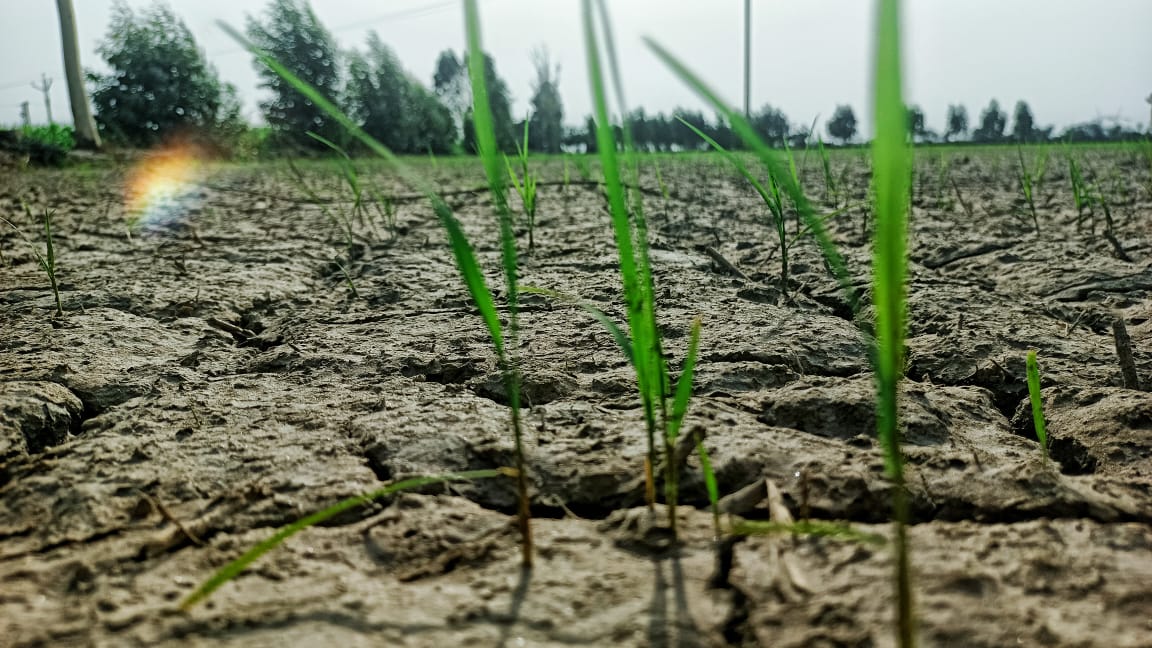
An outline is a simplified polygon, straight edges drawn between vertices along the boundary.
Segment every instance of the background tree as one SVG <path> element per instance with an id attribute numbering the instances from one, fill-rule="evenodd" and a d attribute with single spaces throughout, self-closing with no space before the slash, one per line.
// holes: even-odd
<path id="1" fill-rule="evenodd" d="M 998 142 L 1004 139 L 1004 133 L 1007 122 L 1007 116 L 1000 108 L 998 101 L 993 99 L 985 110 L 981 113 L 980 126 L 973 133 L 973 140 L 977 142 L 989 143 Z"/>
<path id="2" fill-rule="evenodd" d="M 782 146 L 789 135 L 791 129 L 788 118 L 781 110 L 766 104 L 751 117 L 751 125 L 769 146 L 778 147 Z"/>
<path id="3" fill-rule="evenodd" d="M 449 109 L 455 121 L 457 128 L 462 128 L 465 116 L 470 108 L 472 99 L 470 91 L 467 71 L 462 62 L 451 49 L 440 52 L 436 62 L 436 68 L 433 78 L 433 90 L 442 103 Z"/>
<path id="4" fill-rule="evenodd" d="M 945 141 L 950 141 L 950 139 L 958 135 L 963 135 L 968 132 L 969 124 L 967 109 L 962 105 L 949 105 L 946 122 Z"/>
<path id="5" fill-rule="evenodd" d="M 916 105 L 912 105 L 907 108 L 908 129 L 911 136 L 917 141 L 923 141 L 927 139 L 928 133 L 925 121 L 925 115 L 922 109 Z"/>
<path id="6" fill-rule="evenodd" d="M 511 101 L 507 84 L 498 76 L 493 58 L 485 52 L 484 57 L 484 70 L 497 147 L 500 151 L 509 154 L 515 153 L 519 139 L 515 131 L 514 121 L 511 114 Z M 475 133 L 470 112 L 465 115 L 462 131 L 467 150 L 472 153 L 476 153 Z M 467 66 L 465 61 L 461 69 L 467 83 Z"/>
<path id="7" fill-rule="evenodd" d="M 92 97 L 99 129 L 106 136 L 120 142 L 137 146 L 152 146 L 164 138 L 179 133 L 193 133 L 207 138 L 239 124 L 239 102 L 232 86 L 221 83 L 215 69 L 207 63 L 187 26 L 167 5 L 156 3 L 138 13 L 121 1 L 114 5 L 108 34 L 97 50 L 112 71 L 108 75 L 89 74 L 95 88 Z"/>
<path id="8" fill-rule="evenodd" d="M 857 122 L 853 110 L 850 105 L 838 105 L 827 125 L 827 132 L 832 137 L 841 140 L 841 144 L 845 144 L 855 136 L 857 131 Z"/>
<path id="9" fill-rule="evenodd" d="M 563 136 L 563 108 L 558 86 L 559 66 L 552 67 L 546 49 L 542 48 L 531 53 L 536 73 L 531 102 L 532 112 L 530 120 L 529 145 L 532 150 L 548 153 L 560 153 Z"/>
<path id="10" fill-rule="evenodd" d="M 1016 103 L 1014 111 L 1014 121 L 1012 133 L 1014 139 L 1020 142 L 1030 142 L 1036 139 L 1037 132 L 1035 127 L 1033 115 L 1028 104 L 1022 100 Z"/>
<path id="11" fill-rule="evenodd" d="M 383 43 L 375 32 L 369 32 L 366 53 L 351 52 L 348 57 L 348 82 L 345 99 L 349 113 L 358 120 L 365 131 L 397 153 L 411 154 L 432 152 L 438 154 L 451 153 L 456 140 L 456 128 L 450 111 L 431 93 L 405 72 L 394 52 Z"/>
<path id="12" fill-rule="evenodd" d="M 271 0 L 262 23 L 250 16 L 247 25 L 248 35 L 255 45 L 266 51 L 293 73 L 314 87 L 329 100 L 338 101 L 341 82 L 337 48 L 331 35 L 318 20 L 306 0 Z M 260 86 L 272 92 L 272 98 L 260 103 L 265 119 L 274 130 L 279 140 L 305 149 L 324 150 L 325 146 L 307 135 L 309 130 L 338 143 L 344 139 L 342 130 L 337 123 L 280 77 L 260 63 L 256 66 L 262 81 Z"/>

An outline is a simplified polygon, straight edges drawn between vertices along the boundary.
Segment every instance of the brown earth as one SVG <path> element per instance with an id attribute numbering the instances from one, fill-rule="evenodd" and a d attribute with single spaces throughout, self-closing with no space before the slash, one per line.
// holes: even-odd
<path id="1" fill-rule="evenodd" d="M 348 254 L 327 218 L 280 166 L 216 167 L 178 218 L 129 233 L 122 204 L 124 173 L 115 170 L 11 173 L 0 183 L 0 213 L 34 239 L 40 230 L 18 207 L 53 208 L 64 317 L 55 318 L 49 285 L 26 244 L 6 225 L 0 243 L 0 646 L 85 646 L 884 646 L 893 644 L 890 549 L 839 538 L 755 537 L 729 545 L 734 566 L 720 582 L 699 465 L 691 458 L 683 476 L 682 544 L 672 546 L 661 518 L 649 517 L 637 477 L 647 443 L 632 374 L 609 334 L 575 308 L 529 297 L 522 315 L 527 437 L 539 557 L 534 571 L 520 571 L 512 485 L 496 479 L 423 489 L 364 507 L 295 536 L 190 612 L 178 602 L 210 574 L 285 523 L 399 477 L 510 465 L 512 442 L 492 349 L 427 203 L 399 195 L 391 234 L 376 213 L 358 225 L 347 268 L 360 298 L 353 297 L 334 258 Z M 1062 154 L 1054 151 L 1038 199 L 1038 236 L 1015 183 L 1013 152 L 949 153 L 947 174 L 932 150 L 920 153 L 910 241 L 910 330 L 902 412 L 914 521 L 911 531 L 920 632 L 927 646 L 1152 646 L 1152 395 L 1123 387 L 1110 327 L 1117 317 L 1128 325 L 1140 377 L 1152 381 L 1152 181 L 1147 160 L 1132 152 L 1079 152 L 1109 198 L 1115 245 L 1108 240 L 1099 207 L 1094 232 L 1078 228 Z M 794 247 L 792 300 L 781 295 L 774 235 L 756 195 L 714 158 L 661 162 L 670 198 L 658 196 L 656 175 L 645 175 L 658 300 L 672 367 L 678 371 L 693 317 L 704 323 L 695 393 L 685 429 L 703 428 L 723 494 L 771 479 L 790 509 L 888 536 L 889 488 L 875 435 L 866 310 L 855 318 L 808 240 Z M 524 259 L 523 282 L 581 296 L 620 318 L 619 281 L 604 201 L 595 185 L 544 186 L 534 254 Z M 499 280 L 493 220 L 483 191 L 449 194 L 495 286 Z M 868 294 L 867 210 L 856 206 L 832 222 L 858 288 Z M 1024 357 L 1029 347 L 1039 350 L 1053 463 L 1043 463 L 1027 407 Z M 483 184 L 474 165 L 446 161 L 427 169 L 447 192 Z M 835 158 L 852 202 L 865 197 L 867 163 L 849 152 Z M 307 171 L 335 214 L 351 208 L 333 170 Z M 409 194 L 378 171 L 371 178 L 386 193 Z M 823 183 L 811 158 L 805 184 L 818 196 Z M 746 275 L 737 277 L 704 251 L 709 246 Z M 746 517 L 767 518 L 763 503 Z M 544 175 L 562 177 L 555 161 Z"/>

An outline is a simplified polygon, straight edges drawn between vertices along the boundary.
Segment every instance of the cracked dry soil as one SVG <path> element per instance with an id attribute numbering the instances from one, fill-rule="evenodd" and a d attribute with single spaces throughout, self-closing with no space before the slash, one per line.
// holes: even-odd
<path id="1" fill-rule="evenodd" d="M 425 202 L 398 198 L 394 231 L 359 223 L 349 268 L 360 297 L 353 299 L 333 258 L 345 253 L 326 217 L 276 165 L 215 168 L 180 221 L 127 237 L 120 170 L 9 173 L 0 184 L 0 212 L 32 237 L 39 231 L 18 206 L 54 209 L 64 317 L 52 318 L 52 294 L 28 247 L 10 230 L 0 239 L 0 646 L 891 646 L 890 550 L 835 538 L 758 537 L 735 543 L 726 587 L 711 585 L 717 559 L 698 464 L 691 458 L 683 477 L 682 545 L 671 551 L 646 520 L 639 474 L 646 441 L 631 372 L 608 334 L 574 308 L 529 299 L 522 316 L 528 439 L 539 562 L 530 574 L 519 570 L 512 484 L 490 481 L 429 488 L 357 509 L 291 539 L 189 613 L 177 606 L 198 582 L 285 523 L 393 478 L 510 464 L 511 440 L 490 344 L 459 280 L 440 229 Z M 1022 216 L 1009 153 L 947 154 L 961 196 L 937 182 L 935 153 L 920 156 L 910 237 L 910 331 L 902 413 L 915 525 L 910 530 L 922 638 L 934 646 L 1152 646 L 1152 395 L 1122 387 L 1110 329 L 1114 317 L 1127 323 L 1140 376 L 1152 381 L 1152 199 L 1148 165 L 1129 152 L 1087 151 L 1087 166 L 1111 182 L 1116 238 L 1132 261 L 1120 260 L 1100 231 L 1077 230 L 1068 181 L 1054 161 L 1039 191 L 1040 235 Z M 665 164 L 671 196 L 648 196 L 658 303 L 673 367 L 678 370 L 693 317 L 704 322 L 695 394 L 684 429 L 703 428 L 723 494 L 770 478 L 790 508 L 887 535 L 888 488 L 875 435 L 865 312 L 855 321 L 809 241 L 795 247 L 792 301 L 780 297 L 773 232 L 755 194 L 710 157 Z M 595 186 L 543 187 L 535 253 L 524 259 L 523 282 L 591 299 L 619 318 L 619 281 L 603 198 Z M 495 286 L 498 254 L 486 195 L 462 190 L 449 196 Z M 1054 464 L 1042 464 L 1026 405 L 1025 352 L 1038 349 Z M 857 208 L 834 220 L 833 229 L 860 289 L 868 289 L 867 211 Z M 434 172 L 442 188 L 467 190 L 483 183 L 475 165 L 441 163 Z M 848 153 L 835 158 L 854 202 L 866 195 L 867 162 Z M 334 174 L 317 167 L 308 172 L 335 209 L 347 209 Z M 708 245 L 747 275 L 738 279 L 713 262 Z M 408 193 L 378 170 L 371 177 L 385 192 Z M 817 196 L 822 182 L 811 164 L 805 182 Z M 545 177 L 560 178 L 558 162 L 547 163 Z"/>

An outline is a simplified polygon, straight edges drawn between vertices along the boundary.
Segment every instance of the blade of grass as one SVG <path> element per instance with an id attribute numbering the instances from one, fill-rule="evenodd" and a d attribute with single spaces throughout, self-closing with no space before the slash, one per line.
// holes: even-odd
<path id="1" fill-rule="evenodd" d="M 1035 350 L 1029 350 L 1026 357 L 1026 371 L 1035 432 L 1039 441 L 1043 457 L 1048 459 L 1048 443 L 1045 420 L 1043 413 L 1042 398 L 1038 365 L 1037 360 L 1037 354 Z"/>
<path id="2" fill-rule="evenodd" d="M 462 278 L 488 330 L 506 380 L 511 376 L 513 381 L 506 383 L 518 451 L 517 479 L 520 492 L 520 522 L 525 564 L 530 564 L 532 554 L 530 528 L 527 523 L 526 478 L 522 459 L 519 414 L 519 383 L 515 372 L 510 373 L 504 335 L 498 312 L 473 250 L 458 221 L 432 184 L 401 161 L 386 147 L 369 135 L 322 94 L 224 22 L 218 21 L 218 25 L 256 58 L 346 129 L 349 134 L 387 162 L 400 178 L 426 196 L 447 234 L 452 251 Z M 507 216 L 507 209 L 499 167 L 494 158 L 484 162 L 491 186 L 498 188 L 492 193 L 499 212 Z M 512 313 L 512 330 L 515 330 L 515 289 L 509 293 L 509 306 Z M 502 241 L 511 237 L 511 225 L 501 228 Z M 504 244 L 505 273 L 508 277 L 508 246 Z M 477 138 L 486 136 L 477 127 Z M 494 140 L 488 148 L 495 155 Z M 511 284 L 516 284 L 513 266 Z"/>
<path id="3" fill-rule="evenodd" d="M 518 345 L 519 318 L 518 257 L 511 213 L 507 201 L 506 178 L 500 164 L 486 80 L 486 69 L 477 0 L 464 0 L 465 27 L 468 51 L 467 62 L 473 97 L 473 116 L 478 150 L 482 160 L 499 223 L 502 262 L 509 315 L 509 343 L 500 359 L 510 406 L 516 457 L 518 501 L 518 523 L 522 539 L 522 562 L 526 567 L 532 565 L 533 557 L 529 501 L 520 408 L 520 369 Z"/>
<path id="4" fill-rule="evenodd" d="M 508 475 L 512 471 L 508 469 L 487 469 L 434 476 L 412 478 L 397 482 L 375 491 L 343 500 L 334 505 L 282 527 L 270 537 L 254 546 L 238 558 L 221 568 L 182 601 L 180 607 L 186 610 L 207 598 L 220 587 L 240 574 L 251 564 L 269 551 L 282 544 L 285 540 L 309 527 L 317 525 L 345 511 L 404 490 L 453 481 L 467 481 Z"/>
<path id="5" fill-rule="evenodd" d="M 917 644 L 910 561 L 906 527 L 909 519 L 909 503 L 904 481 L 903 458 L 899 440 L 898 415 L 898 388 L 904 368 L 904 338 L 906 323 L 906 252 L 909 164 L 906 110 L 902 95 L 901 49 L 899 26 L 899 0 L 878 0 L 874 87 L 875 138 L 872 145 L 874 186 L 876 194 L 876 215 L 873 258 L 873 299 L 877 340 L 875 359 L 878 434 L 884 449 L 886 470 L 892 485 L 896 594 L 897 598 L 896 635 L 901 648 L 910 648 Z"/>
<path id="6" fill-rule="evenodd" d="M 752 150 L 771 176 L 777 180 L 795 206 L 803 223 L 809 227 L 833 275 L 837 280 L 853 313 L 858 312 L 859 302 L 855 289 L 842 257 L 798 185 L 792 179 L 790 172 L 779 160 L 775 152 L 762 140 L 748 121 L 725 101 L 699 76 L 690 70 L 668 50 L 648 36 L 643 39 L 651 51 L 678 77 L 725 119 L 734 132 L 748 148 Z"/>
<path id="7" fill-rule="evenodd" d="M 636 372 L 648 433 L 647 470 L 657 464 L 655 438 L 655 400 L 660 397 L 656 378 L 652 371 L 653 363 L 650 358 L 655 348 L 652 338 L 654 332 L 646 312 L 645 293 L 637 262 L 637 254 L 633 242 L 631 222 L 617 154 L 617 144 L 609 116 L 598 42 L 593 21 L 591 0 L 582 0 L 584 38 L 594 111 L 597 147 L 603 172 L 617 250 L 633 353 L 631 360 Z"/>

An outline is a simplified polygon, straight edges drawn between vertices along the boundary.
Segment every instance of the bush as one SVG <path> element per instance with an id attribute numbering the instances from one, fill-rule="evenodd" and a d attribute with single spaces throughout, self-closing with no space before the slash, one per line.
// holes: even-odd
<path id="1" fill-rule="evenodd" d="M 0 131 L 0 150 L 13 153 L 20 157 L 27 156 L 27 163 L 40 166 L 63 166 L 68 154 L 75 146 L 72 128 L 53 124 L 48 126 L 25 127 L 19 130 L 7 131 Z"/>

